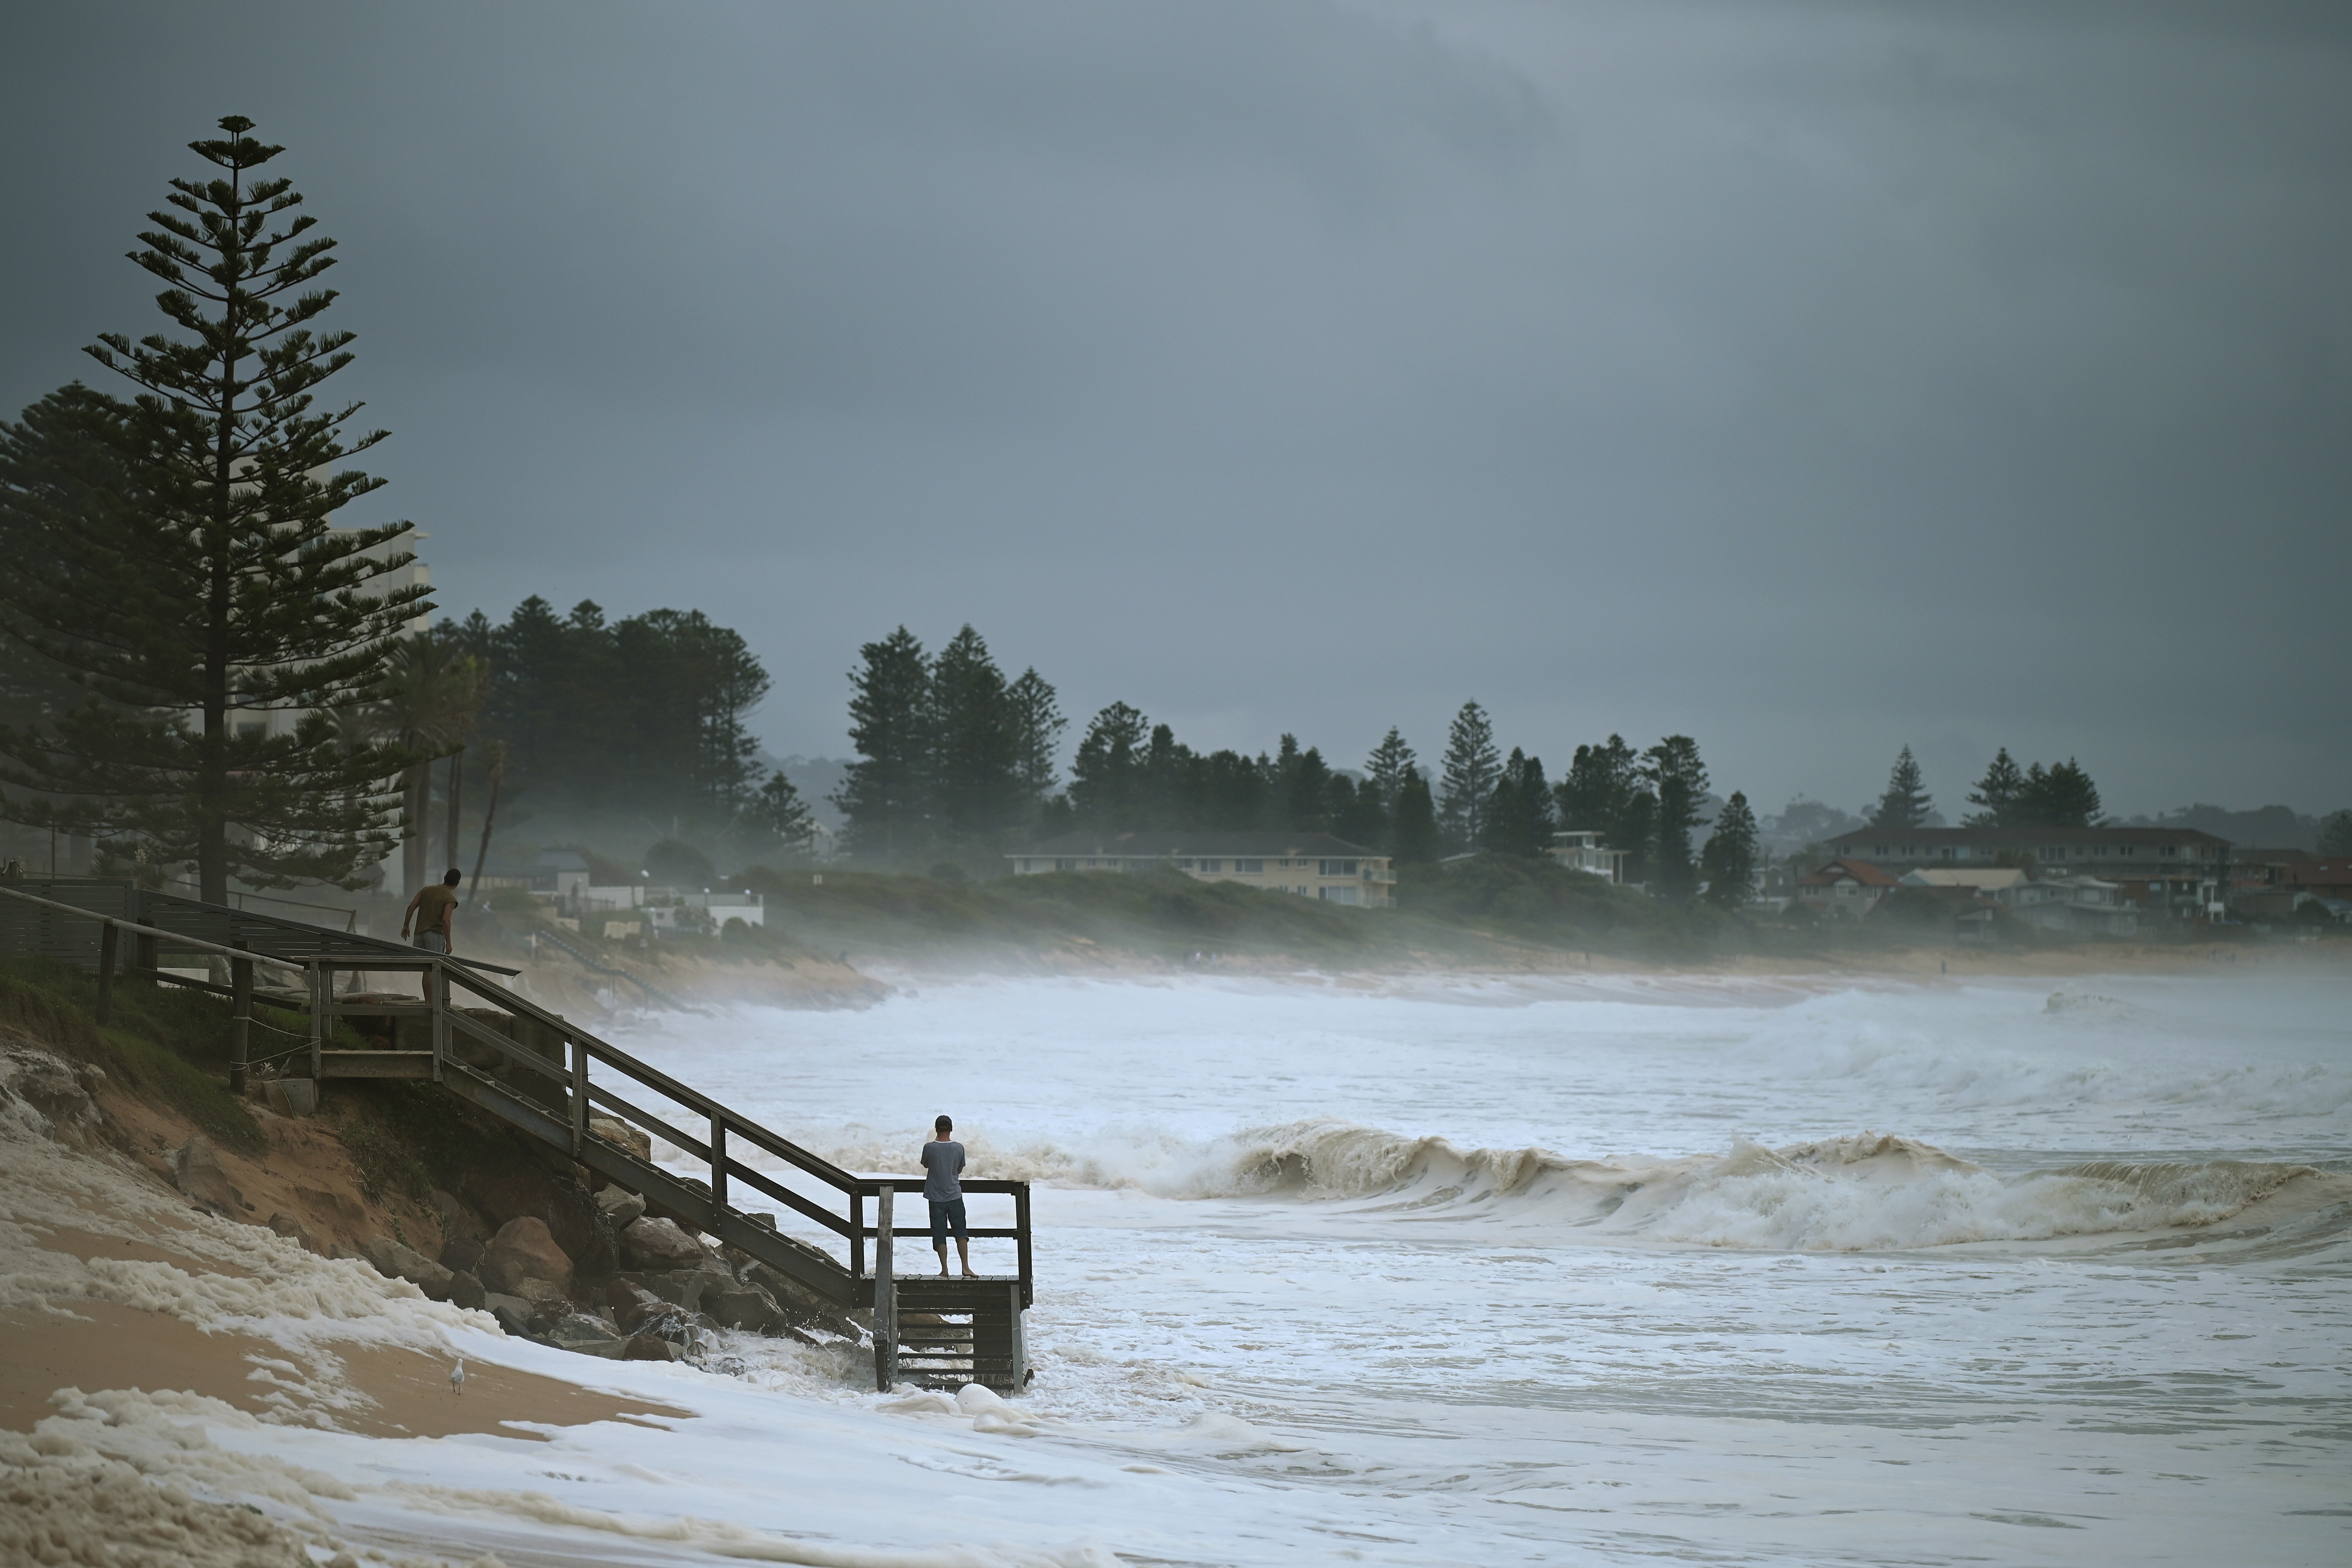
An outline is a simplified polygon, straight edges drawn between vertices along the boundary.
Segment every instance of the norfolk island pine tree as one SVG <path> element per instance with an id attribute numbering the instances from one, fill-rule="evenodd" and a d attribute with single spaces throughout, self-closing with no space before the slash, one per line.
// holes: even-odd
<path id="1" fill-rule="evenodd" d="M 223 901 L 232 876 L 258 887 L 313 880 L 359 887 L 392 847 L 397 802 L 387 786 L 405 757 L 346 731 L 333 718 L 372 699 L 394 639 L 429 607 L 426 588 L 386 589 L 380 581 L 414 559 L 391 546 L 411 530 L 407 522 L 332 531 L 328 518 L 384 481 L 336 465 L 384 439 L 382 430 L 344 440 L 343 425 L 361 405 L 317 410 L 314 389 L 352 362 L 351 332 L 312 331 L 337 294 L 313 285 L 336 260 L 287 179 L 247 181 L 284 149 L 249 138 L 252 121 L 234 115 L 190 149 L 226 174 L 199 182 L 179 179 L 131 259 L 166 283 L 156 303 L 186 337 L 105 335 L 87 352 L 141 389 L 131 404 L 87 404 L 91 435 L 112 449 L 124 483 L 82 534 L 55 511 L 11 521 L 21 568 L 5 619 L 9 635 L 70 674 L 85 700 L 44 723 L 0 733 L 0 808 L 14 817 L 138 845 L 153 859 L 194 862 L 201 896 Z M 237 710 L 284 710 L 301 716 L 281 734 L 232 724 Z"/>

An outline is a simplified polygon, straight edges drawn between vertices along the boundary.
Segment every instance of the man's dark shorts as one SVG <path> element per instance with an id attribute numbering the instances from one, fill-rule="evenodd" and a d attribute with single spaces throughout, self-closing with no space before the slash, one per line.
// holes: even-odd
<path id="1" fill-rule="evenodd" d="M 950 1232 L 960 1240 L 968 1239 L 968 1233 L 965 1203 L 960 1198 L 956 1200 L 929 1202 L 931 1237 L 935 1249 L 944 1249 Z"/>

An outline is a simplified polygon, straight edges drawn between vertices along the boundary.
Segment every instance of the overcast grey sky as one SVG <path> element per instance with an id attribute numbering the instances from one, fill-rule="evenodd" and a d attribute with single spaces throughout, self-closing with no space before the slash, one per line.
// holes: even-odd
<path id="1" fill-rule="evenodd" d="M 78 352 L 99 331 L 153 331 L 150 281 L 120 256 L 220 113 L 253 116 L 341 248 L 339 318 L 362 334 L 341 387 L 395 433 L 371 465 L 394 482 L 370 505 L 419 523 L 446 611 L 593 597 L 614 613 L 698 606 L 744 631 L 776 679 L 757 726 L 776 752 L 844 753 L 845 673 L 858 645 L 904 622 L 933 646 L 971 620 L 1012 670 L 1034 663 L 1076 720 L 1124 699 L 1200 746 L 1270 747 L 1283 729 L 1352 764 L 1394 723 L 1430 758 L 1465 696 L 1558 773 L 1579 741 L 1695 734 L 1717 781 L 1773 811 L 1797 791 L 1853 807 L 1908 742 L 1948 811 L 1993 751 L 2084 761 L 2116 809 L 2351 804 L 2352 6 L 1853 3 L 1083 4 L 52 5 L 12 9 L 0 64 L 10 243 L 0 254 L 0 405 L 101 373 Z"/>

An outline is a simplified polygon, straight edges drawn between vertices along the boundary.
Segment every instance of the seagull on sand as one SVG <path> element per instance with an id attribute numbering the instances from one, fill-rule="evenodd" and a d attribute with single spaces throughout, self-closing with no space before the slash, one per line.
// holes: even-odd
<path id="1" fill-rule="evenodd" d="M 459 1358 L 448 1377 L 448 1381 L 454 1394 L 461 1395 L 466 1375 L 462 1358 Z"/>

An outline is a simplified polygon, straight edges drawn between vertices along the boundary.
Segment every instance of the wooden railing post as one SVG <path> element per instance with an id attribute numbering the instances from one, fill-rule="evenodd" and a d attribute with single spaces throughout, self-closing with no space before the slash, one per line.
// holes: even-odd
<path id="1" fill-rule="evenodd" d="M 449 1002 L 449 987 L 439 964 L 436 963 L 423 973 L 423 978 L 431 1011 L 430 1025 L 433 1082 L 443 1082 L 445 1064 L 450 1050 L 451 1041 L 447 1012 Z"/>
<path id="2" fill-rule="evenodd" d="M 571 1050 L 571 1129 L 575 1160 L 585 1152 L 590 1108 L 590 1058 L 585 1042 L 573 1036 L 567 1040 Z"/>
<path id="3" fill-rule="evenodd" d="M 853 1279 L 863 1278 L 865 1271 L 864 1198 L 862 1192 L 853 1191 L 849 1194 L 849 1213 L 850 1273 Z"/>
<path id="4" fill-rule="evenodd" d="M 321 1085 L 323 1077 L 322 1055 L 327 1010 L 324 995 L 331 990 L 331 974 L 323 964 L 312 963 L 307 967 L 310 1009 L 310 1023 L 309 1042 L 311 1076 L 314 1085 Z"/>
<path id="5" fill-rule="evenodd" d="M 877 1392 L 888 1393 L 898 1383 L 898 1344 L 896 1328 L 895 1280 L 893 1271 L 893 1227 L 894 1187 L 886 1181 L 877 1193 L 877 1206 L 876 1257 L 873 1326 Z"/>
<path id="6" fill-rule="evenodd" d="M 709 1120 L 710 1184 L 712 1197 L 712 1230 L 716 1232 L 720 1215 L 728 1206 L 726 1122 L 722 1117 L 713 1113 Z"/>
<path id="7" fill-rule="evenodd" d="M 102 1027 L 110 1024 L 114 977 L 121 934 L 118 927 L 110 920 L 102 924 L 100 934 L 98 977 L 97 1023 Z"/>
<path id="8" fill-rule="evenodd" d="M 1028 1183 L 1024 1181 L 1014 1188 L 1016 1238 L 1021 1307 L 1034 1306 L 1034 1289 L 1030 1191 Z"/>
<path id="9" fill-rule="evenodd" d="M 158 939 L 152 935 L 142 932 L 135 937 L 134 947 L 133 972 L 142 974 L 150 984 L 159 984 L 160 955 Z"/>
<path id="10" fill-rule="evenodd" d="M 233 1094 L 242 1096 L 246 1091 L 247 1081 L 254 974 L 254 965 L 250 959 L 231 959 L 232 1004 L 230 1088 Z M 247 944 L 240 941 L 234 945 L 242 948 Z"/>

